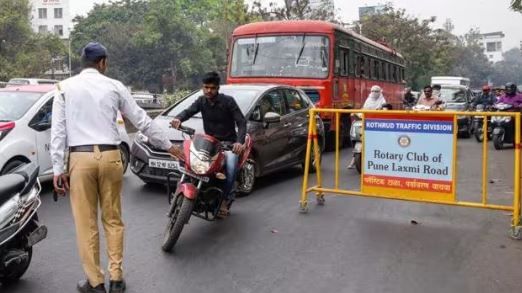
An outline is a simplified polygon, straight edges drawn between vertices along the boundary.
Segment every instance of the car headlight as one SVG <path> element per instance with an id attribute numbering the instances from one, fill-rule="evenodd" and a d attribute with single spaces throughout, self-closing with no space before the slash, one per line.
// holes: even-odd
<path id="1" fill-rule="evenodd" d="M 147 144 L 149 142 L 149 138 L 140 132 L 137 133 L 135 138 L 137 142 L 139 142 Z"/>

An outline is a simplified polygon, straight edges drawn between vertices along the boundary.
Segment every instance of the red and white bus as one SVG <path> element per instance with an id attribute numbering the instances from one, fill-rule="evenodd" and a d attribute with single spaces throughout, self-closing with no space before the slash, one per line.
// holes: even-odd
<path id="1" fill-rule="evenodd" d="M 382 87 L 385 98 L 397 109 L 401 107 L 404 87 L 404 59 L 398 52 L 384 45 L 369 39 L 352 31 L 331 23 L 322 21 L 306 21 L 280 21 L 252 23 L 235 28 L 232 38 L 232 51 L 229 55 L 227 78 L 227 83 L 276 83 L 292 85 L 303 89 L 319 108 L 361 108 L 373 84 Z M 327 145 L 333 142 L 334 121 L 330 115 L 321 115 L 326 128 L 331 136 L 327 140 Z M 340 129 L 345 143 L 349 140 L 350 119 L 343 116 Z"/>

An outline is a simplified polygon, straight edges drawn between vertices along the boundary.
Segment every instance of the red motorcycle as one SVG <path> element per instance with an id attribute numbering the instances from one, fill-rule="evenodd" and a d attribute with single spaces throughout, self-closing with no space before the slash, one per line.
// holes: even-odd
<path id="1" fill-rule="evenodd" d="M 167 174 L 167 189 L 170 207 L 167 215 L 169 219 L 164 236 L 162 249 L 167 252 L 171 251 L 178 239 L 184 226 L 192 216 L 198 217 L 208 221 L 214 221 L 225 198 L 223 189 L 226 178 L 225 165 L 225 156 L 224 152 L 232 150 L 232 144 L 222 142 L 211 136 L 203 134 L 194 134 L 196 130 L 186 127 L 180 126 L 179 130 L 188 135 L 191 139 L 186 139 L 183 144 L 184 158 L 179 160 L 179 165 L 174 167 L 177 171 Z M 247 163 L 253 143 L 248 133 L 245 140 L 245 148 L 238 160 L 238 172 Z M 171 192 L 171 184 L 173 177 L 177 177 L 181 174 L 175 192 Z"/>

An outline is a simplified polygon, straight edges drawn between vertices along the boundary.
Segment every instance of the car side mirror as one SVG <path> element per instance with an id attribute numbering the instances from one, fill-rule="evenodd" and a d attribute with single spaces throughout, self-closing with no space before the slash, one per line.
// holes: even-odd
<path id="1" fill-rule="evenodd" d="M 265 123 L 269 124 L 272 123 L 279 123 L 281 120 L 281 115 L 277 114 L 279 113 L 271 112 L 267 112 L 264 117 L 263 119 Z"/>

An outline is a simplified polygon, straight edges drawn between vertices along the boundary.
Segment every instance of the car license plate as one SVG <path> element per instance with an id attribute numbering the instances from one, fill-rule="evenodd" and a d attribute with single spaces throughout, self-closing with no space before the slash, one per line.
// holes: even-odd
<path id="1" fill-rule="evenodd" d="M 166 169 L 173 170 L 178 170 L 179 168 L 179 162 L 177 161 L 162 160 L 156 159 L 149 159 L 149 167 L 156 168 Z"/>

